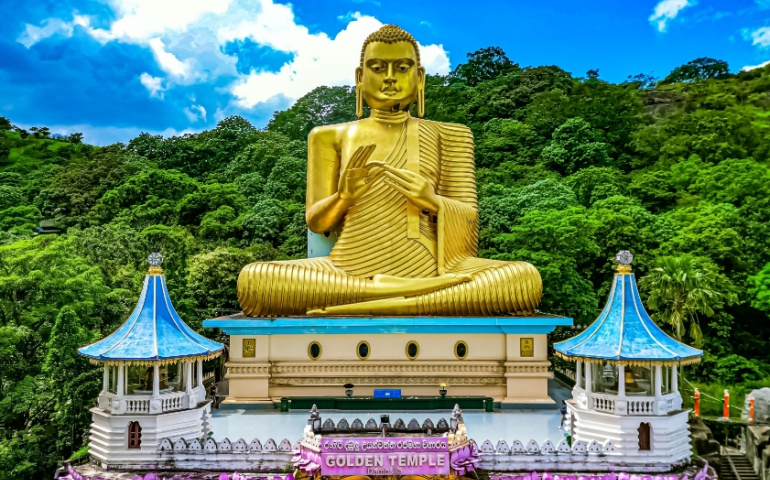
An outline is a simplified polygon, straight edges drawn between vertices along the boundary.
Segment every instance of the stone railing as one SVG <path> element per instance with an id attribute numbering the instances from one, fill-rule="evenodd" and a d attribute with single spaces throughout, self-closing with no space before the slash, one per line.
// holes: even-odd
<path id="1" fill-rule="evenodd" d="M 113 393 L 101 393 L 98 400 L 98 407 L 113 414 L 154 414 L 170 412 L 193 408 L 199 403 L 205 400 L 205 390 L 201 385 L 192 389 L 192 393 L 188 395 L 185 391 L 175 391 L 160 394 L 157 398 L 153 398 L 151 394 L 131 394 L 119 396 Z"/>
<path id="2" fill-rule="evenodd" d="M 181 439 L 161 439 L 157 453 L 156 462 L 152 467 L 167 470 L 198 470 L 213 469 L 258 472 L 289 472 L 293 470 L 292 461 L 294 445 L 287 439 L 283 439 L 278 443 L 271 438 L 263 442 L 256 438 L 247 443 L 242 439 L 233 442 L 226 438 L 218 442 L 212 438 L 187 440 Z M 295 446 L 299 450 L 299 440 Z"/>
<path id="3" fill-rule="evenodd" d="M 189 441 L 182 439 L 178 439 L 172 442 L 172 439 L 163 439 L 160 444 L 158 450 L 159 454 L 184 453 L 203 455 L 220 454 L 267 454 L 278 453 L 293 454 L 293 444 L 287 439 L 283 439 L 280 443 L 276 443 L 274 439 L 270 438 L 263 444 L 259 439 L 255 438 L 248 444 L 242 439 L 232 442 L 226 438 L 217 443 L 213 438 L 209 438 L 203 441 L 196 439 Z M 295 442 L 298 448 L 299 442 Z"/>
<path id="4" fill-rule="evenodd" d="M 550 440 L 539 444 L 533 439 L 526 443 L 516 440 L 509 445 L 504 439 L 495 443 L 487 440 L 479 444 L 480 460 L 478 467 L 491 472 L 517 472 L 549 469 L 564 472 L 604 472 L 617 470 L 620 466 L 630 472 L 656 472 L 669 470 L 672 466 L 659 458 L 648 455 L 638 455 L 634 452 L 620 453 L 610 441 L 604 443 L 577 441 L 570 446 L 564 439 L 555 445 Z M 158 449 L 154 468 L 173 469 L 201 469 L 211 466 L 224 470 L 274 472 L 289 471 L 294 449 L 299 449 L 299 441 L 293 444 L 287 438 L 277 443 L 273 438 L 263 442 L 256 438 L 247 443 L 243 438 L 233 442 L 226 438 L 218 442 L 211 438 L 203 440 L 163 439 Z"/>
<path id="5" fill-rule="evenodd" d="M 664 395 L 660 397 L 630 395 L 620 396 L 615 394 L 588 392 L 581 388 L 575 387 L 573 391 L 573 397 L 576 401 L 579 408 L 593 410 L 620 415 L 662 415 L 682 409 L 682 398 L 678 392 Z"/>
<path id="6" fill-rule="evenodd" d="M 561 472 L 613 472 L 623 469 L 630 472 L 666 472 L 679 465 L 673 465 L 669 457 L 652 455 L 647 452 L 630 451 L 626 452 L 620 451 L 609 440 L 601 444 L 595 441 L 588 443 L 584 441 L 576 441 L 571 445 L 565 440 L 561 440 L 556 446 L 548 440 L 539 445 L 534 439 L 525 444 L 518 440 L 513 441 L 510 446 L 503 439 L 494 444 L 491 440 L 486 440 L 480 446 L 480 458 L 479 467 L 491 472 L 529 472 L 539 470 L 549 470 Z"/>

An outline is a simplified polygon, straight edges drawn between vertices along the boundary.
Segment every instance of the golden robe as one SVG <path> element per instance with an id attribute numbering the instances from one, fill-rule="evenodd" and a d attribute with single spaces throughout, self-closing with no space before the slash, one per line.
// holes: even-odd
<path id="1" fill-rule="evenodd" d="M 469 129 L 464 126 L 409 118 L 403 125 L 396 146 L 383 162 L 418 173 L 432 183 L 441 203 L 436 216 L 421 212 L 381 178 L 349 209 L 344 218 L 340 235 L 329 256 L 309 259 L 252 263 L 243 269 L 238 282 L 239 300 L 245 313 L 253 317 L 303 315 L 309 310 L 367 301 L 367 283 L 376 274 L 408 278 L 428 278 L 448 273 L 472 275 L 471 281 L 411 297 L 409 314 L 467 316 L 533 313 L 540 300 L 543 287 L 539 274 L 533 266 L 524 262 L 506 262 L 477 258 L 478 240 L 478 218 L 473 137 Z"/>

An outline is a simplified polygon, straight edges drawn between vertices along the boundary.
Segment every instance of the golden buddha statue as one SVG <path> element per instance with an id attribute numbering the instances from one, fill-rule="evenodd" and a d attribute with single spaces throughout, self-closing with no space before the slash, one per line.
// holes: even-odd
<path id="1" fill-rule="evenodd" d="M 252 263 L 243 268 L 238 280 L 239 301 L 246 315 L 261 317 L 301 315 L 428 315 L 471 316 L 510 314 L 532 315 L 540 300 L 543 286 L 538 271 L 529 263 L 478 259 L 478 217 L 473 136 L 467 126 L 429 121 L 410 117 L 410 107 L 416 99 L 420 118 L 424 112 L 425 69 L 419 63 L 419 47 L 412 36 L 395 25 L 386 25 L 366 39 L 362 48 L 360 65 L 356 70 L 356 101 L 358 121 L 317 127 L 309 134 L 306 218 L 309 229 L 317 233 L 339 232 L 338 238 L 328 257 Z M 364 99 L 371 109 L 371 117 L 361 120 Z"/>

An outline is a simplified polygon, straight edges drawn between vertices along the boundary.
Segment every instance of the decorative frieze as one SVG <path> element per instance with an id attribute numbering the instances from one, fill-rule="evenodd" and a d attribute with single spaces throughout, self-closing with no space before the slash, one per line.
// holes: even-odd
<path id="1" fill-rule="evenodd" d="M 550 362 L 525 363 L 521 362 L 510 362 L 505 364 L 505 374 L 549 374 L 549 369 Z"/>
<path id="2" fill-rule="evenodd" d="M 262 365 L 241 365 L 233 363 L 227 363 L 226 366 L 228 375 L 268 375 L 271 373 L 271 369 L 270 365 L 266 364 Z"/>
<path id="3" fill-rule="evenodd" d="M 369 377 L 365 376 L 357 377 L 348 376 L 344 377 L 271 377 L 269 381 L 271 385 L 289 385 L 293 386 L 316 385 L 332 385 L 336 386 L 354 382 L 358 385 L 434 385 L 449 382 L 453 385 L 502 385 L 506 384 L 506 379 L 502 377 L 459 377 L 447 374 L 447 376 L 400 376 L 396 377 L 390 376 L 383 376 Z"/>
<path id="4" fill-rule="evenodd" d="M 393 374 L 402 373 L 407 374 L 430 373 L 479 373 L 487 375 L 501 374 L 505 373 L 505 367 L 500 362 L 482 362 L 450 364 L 446 362 L 429 363 L 425 362 L 417 363 L 412 362 L 400 364 L 396 363 L 385 363 L 379 364 L 371 362 L 364 364 L 338 364 L 293 364 L 279 363 L 272 366 L 271 373 L 275 375 L 300 374 L 355 374 L 384 373 Z"/>

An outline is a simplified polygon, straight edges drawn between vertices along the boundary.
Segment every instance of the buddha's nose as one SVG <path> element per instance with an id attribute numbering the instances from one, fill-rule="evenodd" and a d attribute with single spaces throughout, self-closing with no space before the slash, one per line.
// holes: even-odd
<path id="1" fill-rule="evenodd" d="M 392 64 L 389 64 L 388 66 L 386 75 L 384 81 L 387 83 L 394 83 L 396 80 L 394 73 L 394 68 Z"/>

